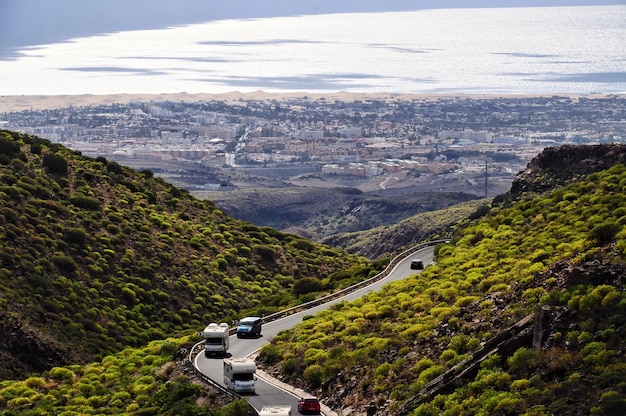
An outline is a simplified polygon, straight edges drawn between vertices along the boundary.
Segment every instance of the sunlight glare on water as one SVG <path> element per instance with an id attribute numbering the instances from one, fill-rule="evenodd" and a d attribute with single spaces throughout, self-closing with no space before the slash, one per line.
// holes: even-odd
<path id="1" fill-rule="evenodd" d="M 589 7 L 472 9 L 422 10 L 410 12 L 360 13 L 220 21 L 154 30 L 130 31 L 77 39 L 64 43 L 40 46 L 22 50 L 19 58 L 1 61 L 2 95 L 24 95 L 143 93 L 217 93 L 235 91 L 334 91 L 412 93 L 496 93 L 509 94 L 588 93 L 592 92 L 623 93 L 626 89 L 626 6 L 594 6 Z"/>

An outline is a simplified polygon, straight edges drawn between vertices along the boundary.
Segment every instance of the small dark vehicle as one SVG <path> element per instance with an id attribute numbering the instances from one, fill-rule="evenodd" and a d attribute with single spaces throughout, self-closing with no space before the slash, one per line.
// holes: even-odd
<path id="1" fill-rule="evenodd" d="M 248 337 L 254 337 L 256 338 L 261 336 L 262 322 L 262 318 L 258 317 L 245 317 L 239 321 L 237 328 L 237 338 Z"/>
<path id="2" fill-rule="evenodd" d="M 415 259 L 411 261 L 410 267 L 411 269 L 420 270 L 424 269 L 424 265 L 422 260 L 418 259 Z"/>

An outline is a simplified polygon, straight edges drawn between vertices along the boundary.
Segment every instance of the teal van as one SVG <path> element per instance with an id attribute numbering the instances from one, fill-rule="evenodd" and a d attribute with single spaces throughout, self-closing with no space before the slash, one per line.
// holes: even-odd
<path id="1" fill-rule="evenodd" d="M 248 337 L 261 337 L 262 319 L 259 317 L 245 317 L 240 320 L 237 327 L 237 338 Z"/>

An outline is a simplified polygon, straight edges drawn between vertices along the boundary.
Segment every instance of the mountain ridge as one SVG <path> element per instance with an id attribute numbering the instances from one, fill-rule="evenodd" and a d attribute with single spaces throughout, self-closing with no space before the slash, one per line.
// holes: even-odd
<path id="1" fill-rule="evenodd" d="M 201 201 L 157 178 L 149 171 L 136 172 L 103 158 L 86 158 L 60 145 L 32 136 L 0 130 L 0 283 L 3 289 L 0 298 L 2 332 L 11 335 L 0 347 L 0 379 L 13 378 L 59 365 L 93 360 L 130 346 L 134 347 L 178 333 L 194 333 L 212 321 L 230 321 L 246 310 L 263 315 L 334 289 L 321 281 L 339 270 L 362 266 L 360 280 L 367 277 L 369 260 L 266 227 L 262 228 L 228 217 L 210 201 Z M 295 293 L 292 287 L 303 278 L 314 283 L 314 289 Z"/>
<path id="2" fill-rule="evenodd" d="M 494 198 L 491 205 L 480 205 L 471 216 L 445 228 L 450 240 L 436 247 L 437 261 L 424 271 L 353 302 L 340 304 L 305 320 L 293 330 L 282 333 L 260 352 L 258 365 L 275 377 L 315 393 L 333 409 L 342 409 L 354 415 L 534 415 L 566 414 L 621 415 L 626 407 L 626 296 L 624 292 L 626 240 L 626 166 L 622 163 L 603 163 L 608 149 L 618 155 L 626 154 L 626 145 L 598 146 L 546 150 L 529 164 L 531 174 L 520 173 L 518 190 Z M 191 382 L 184 370 L 174 370 L 183 350 L 197 341 L 194 329 L 212 319 L 227 319 L 247 308 L 256 312 L 275 310 L 322 294 L 313 290 L 296 297 L 292 289 L 297 282 L 332 291 L 329 282 L 351 270 L 342 284 L 368 277 L 377 271 L 368 260 L 267 227 L 257 227 L 225 215 L 209 201 L 199 201 L 153 177 L 149 171 L 135 172 L 107 160 L 85 158 L 62 147 L 32 136 L 0 131 L 0 190 L 1 200 L 0 303 L 3 331 L 14 336 L 0 345 L 4 374 L 0 389 L 0 410 L 7 415 L 65 411 L 102 414 L 198 414 L 225 415 L 246 413 L 246 402 L 234 401 L 228 410 L 202 407 L 217 395 Z M 540 349 L 530 344 L 488 356 L 473 373 L 426 402 L 415 401 L 433 381 L 478 352 L 510 327 L 539 309 L 548 311 Z M 28 356 L 19 356 L 37 344 L 47 361 L 28 369 Z M 30 376 L 13 382 L 5 375 L 16 373 Z"/>
<path id="3" fill-rule="evenodd" d="M 394 240 L 395 245 L 382 243 L 386 249 L 380 250 L 365 247 L 365 243 L 359 244 L 354 240 L 371 239 L 367 232 L 378 227 L 394 228 L 402 221 L 422 213 L 431 213 L 449 207 L 480 204 L 467 202 L 477 200 L 477 196 L 458 192 L 404 192 L 392 195 L 363 192 L 356 188 L 347 188 L 286 187 L 273 189 L 249 189 L 209 193 L 211 200 L 227 214 L 260 226 L 267 226 L 306 237 L 312 240 L 331 245 L 371 259 L 376 259 L 409 242 L 402 240 Z M 462 217 L 451 215 L 451 222 Z M 351 241 L 350 246 L 344 245 L 343 241 Z"/>
<path id="4" fill-rule="evenodd" d="M 626 366 L 625 272 L 626 234 L 626 166 L 620 162 L 626 151 L 625 145 L 598 145 L 547 149 L 529 163 L 529 169 L 519 173 L 514 191 L 494 198 L 492 205 L 474 218 L 461 221 L 452 231 L 450 243 L 436 247 L 436 262 L 420 273 L 392 283 L 379 292 L 323 312 L 275 338 L 259 355 L 260 367 L 281 380 L 308 391 L 316 391 L 327 406 L 360 415 L 542 415 L 561 414 L 584 415 L 620 415 L 626 408 L 626 380 L 621 372 Z M 529 320 L 531 333 L 505 348 L 491 352 L 483 350 L 508 337 L 515 337 L 516 324 Z M 474 371 L 463 373 L 464 366 L 475 364 Z"/>

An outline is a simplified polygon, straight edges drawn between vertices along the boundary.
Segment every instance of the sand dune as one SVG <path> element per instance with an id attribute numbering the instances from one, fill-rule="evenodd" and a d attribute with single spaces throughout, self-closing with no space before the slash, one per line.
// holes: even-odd
<path id="1" fill-rule="evenodd" d="M 0 96 L 0 113 L 7 112 L 17 112 L 25 110 L 36 110 L 62 108 L 73 106 L 87 106 L 104 104 L 125 103 L 136 101 L 146 102 L 153 101 L 183 101 L 187 102 L 200 101 L 220 101 L 230 103 L 241 101 L 277 101 L 282 102 L 296 99 L 300 100 L 306 97 L 311 100 L 319 100 L 323 98 L 328 101 L 342 101 L 346 102 L 358 100 L 436 100 L 444 98 L 459 97 L 478 99 L 491 99 L 503 96 L 489 95 L 446 95 L 394 94 L 386 93 L 366 94 L 343 92 L 321 93 L 300 92 L 280 93 L 271 93 L 260 91 L 243 93 L 235 91 L 230 93 L 212 94 L 189 94 L 185 93 L 171 94 L 131 94 L 91 95 L 17 96 Z M 506 95 L 509 99 L 515 97 L 520 98 L 532 96 Z M 562 96 L 567 95 L 571 97 L 576 97 L 568 94 L 556 94 Z M 592 96 L 586 95 L 589 99 Z"/>

